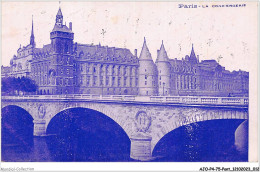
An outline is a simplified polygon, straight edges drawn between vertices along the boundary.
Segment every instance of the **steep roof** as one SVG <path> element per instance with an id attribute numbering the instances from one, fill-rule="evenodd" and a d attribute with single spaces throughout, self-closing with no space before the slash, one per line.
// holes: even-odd
<path id="1" fill-rule="evenodd" d="M 76 56 L 81 58 L 82 56 L 82 59 L 105 59 L 108 61 L 128 62 L 137 63 L 137 57 L 134 56 L 129 49 L 124 48 L 120 48 L 104 46 L 99 45 L 87 44 L 76 44 L 74 45 L 77 51 L 77 55 Z"/>
<path id="2" fill-rule="evenodd" d="M 32 18 L 32 23 L 31 36 L 34 36 L 34 32 L 33 21 L 33 15 Z"/>
<path id="3" fill-rule="evenodd" d="M 196 56 L 194 50 L 193 45 L 192 43 L 192 48 L 190 56 L 190 58 L 195 58 L 196 60 Z"/>
<path id="4" fill-rule="evenodd" d="M 57 31 L 64 32 L 73 33 L 66 25 L 62 25 L 61 27 L 55 24 L 53 29 L 52 32 Z"/>
<path id="5" fill-rule="evenodd" d="M 61 16 L 62 16 L 61 8 L 60 7 L 57 13 L 57 17 L 58 15 Z"/>
<path id="6" fill-rule="evenodd" d="M 51 52 L 52 51 L 52 47 L 51 44 L 46 44 L 48 45 L 44 45 L 43 48 L 34 48 L 34 54 L 42 53 Z"/>
<path id="7" fill-rule="evenodd" d="M 146 40 L 144 37 L 144 41 L 142 49 L 140 55 L 139 60 L 153 60 L 150 52 L 149 51 L 149 50 L 146 44 Z"/>
<path id="8" fill-rule="evenodd" d="M 31 45 L 35 46 L 34 33 L 33 20 L 33 15 L 32 18 L 32 26 L 30 40 L 30 45 Z"/>
<path id="9" fill-rule="evenodd" d="M 169 59 L 166 51 L 162 40 L 162 44 L 160 49 L 158 53 L 157 60 L 156 58 L 157 63 L 159 61 L 169 61 Z"/>

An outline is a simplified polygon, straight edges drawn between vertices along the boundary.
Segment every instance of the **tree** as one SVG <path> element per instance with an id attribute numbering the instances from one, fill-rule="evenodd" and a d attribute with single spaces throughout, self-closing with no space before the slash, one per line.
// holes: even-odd
<path id="1" fill-rule="evenodd" d="M 38 88 L 38 86 L 35 82 L 35 81 L 30 79 L 30 78 L 25 77 L 19 78 L 12 77 L 8 77 L 6 78 L 2 78 L 2 93 L 5 93 L 10 95 L 14 95 L 15 93 L 24 92 L 22 93 L 36 92 Z"/>

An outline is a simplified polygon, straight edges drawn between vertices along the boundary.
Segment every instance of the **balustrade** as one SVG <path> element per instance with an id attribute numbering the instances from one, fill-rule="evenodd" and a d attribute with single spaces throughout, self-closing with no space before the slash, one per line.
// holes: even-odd
<path id="1" fill-rule="evenodd" d="M 189 104 L 205 104 L 226 105 L 248 105 L 249 101 L 248 98 L 232 97 L 205 97 L 177 96 L 149 96 L 151 97 L 146 96 L 124 95 L 104 95 L 84 94 L 70 94 L 66 95 L 33 95 L 1 96 L 2 100 L 9 99 L 13 100 L 26 99 L 75 99 L 73 100 L 80 99 L 90 99 L 101 100 L 122 101 L 128 101 L 145 102 L 149 102 L 168 103 Z"/>

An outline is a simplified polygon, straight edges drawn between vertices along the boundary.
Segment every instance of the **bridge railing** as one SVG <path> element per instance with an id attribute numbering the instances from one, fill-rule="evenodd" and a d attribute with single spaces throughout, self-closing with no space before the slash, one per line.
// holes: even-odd
<path id="1" fill-rule="evenodd" d="M 106 95 L 84 94 L 69 94 L 67 95 L 34 95 L 12 96 L 2 96 L 2 99 L 54 99 L 69 100 L 67 99 L 75 100 L 79 99 L 86 100 L 98 100 L 102 101 L 102 100 L 106 101 L 107 100 L 115 101 L 146 102 L 171 103 L 184 104 L 207 104 L 228 105 L 248 105 L 249 101 L 247 97 L 215 97 L 183 96 L 146 96 L 124 95 Z"/>
<path id="2" fill-rule="evenodd" d="M 231 97 L 233 98 L 227 97 L 201 97 L 183 96 L 176 97 L 174 96 L 151 96 L 150 99 L 153 102 L 164 102 L 173 103 L 192 104 L 221 104 L 240 105 L 248 105 L 248 98 L 240 97 Z"/>

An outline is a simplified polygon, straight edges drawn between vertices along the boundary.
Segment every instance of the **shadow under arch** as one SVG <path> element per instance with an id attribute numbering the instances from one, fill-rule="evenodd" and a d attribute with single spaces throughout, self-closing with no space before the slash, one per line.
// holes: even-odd
<path id="1" fill-rule="evenodd" d="M 235 132 L 237 128 L 245 119 L 216 119 L 214 120 L 202 121 L 181 126 L 169 132 L 160 139 L 155 146 L 152 153 L 152 156 L 158 159 L 154 161 L 162 161 L 185 162 L 207 162 L 228 161 L 226 162 L 235 161 L 246 161 L 248 160 L 247 156 L 241 154 L 236 150 L 235 145 Z"/>
<path id="2" fill-rule="evenodd" d="M 119 124 L 109 117 L 102 113 L 95 110 L 80 107 L 78 108 L 69 108 L 62 111 L 55 115 L 50 121 L 47 127 L 46 132 L 47 135 L 50 135 L 47 140 L 47 144 L 53 156 L 53 161 L 103 161 L 101 162 L 110 161 L 130 161 L 130 140 L 127 134 L 124 130 Z"/>
<path id="3" fill-rule="evenodd" d="M 34 126 L 33 122 L 33 118 L 29 113 L 29 112 L 22 108 L 22 107 L 14 105 L 10 105 L 3 107 L 1 110 L 1 136 L 2 142 L 3 144 L 8 143 L 8 144 L 14 142 L 17 144 L 26 144 L 27 142 L 26 138 L 34 136 L 33 135 L 33 126 Z"/>
<path id="4" fill-rule="evenodd" d="M 33 128 L 34 126 L 33 121 L 33 117 L 24 109 L 18 106 L 14 105 L 10 105 L 3 107 L 1 110 L 1 145 L 2 151 L 1 156 L 3 161 L 12 161 L 20 159 L 18 158 L 23 159 L 22 154 L 25 152 L 30 152 L 32 148 L 33 142 Z M 11 153 L 15 151 L 15 152 L 19 152 L 19 157 L 13 157 L 17 155 L 15 155 Z"/>

